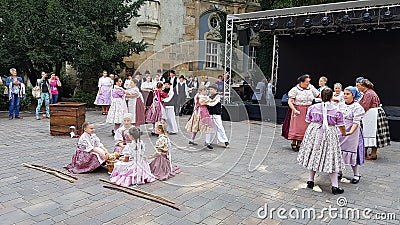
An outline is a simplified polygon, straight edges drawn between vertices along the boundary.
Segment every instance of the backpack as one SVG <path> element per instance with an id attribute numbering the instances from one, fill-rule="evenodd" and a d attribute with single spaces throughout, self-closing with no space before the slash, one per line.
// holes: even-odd
<path id="1" fill-rule="evenodd" d="M 41 91 L 39 86 L 37 84 L 36 86 L 32 88 L 32 96 L 37 99 L 39 99 L 41 96 Z"/>

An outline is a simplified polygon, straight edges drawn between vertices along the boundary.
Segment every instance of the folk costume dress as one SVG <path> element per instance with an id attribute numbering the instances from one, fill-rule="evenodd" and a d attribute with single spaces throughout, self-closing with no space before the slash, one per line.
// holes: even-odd
<path id="1" fill-rule="evenodd" d="M 299 164 L 308 169 L 318 172 L 332 173 L 342 171 L 344 167 L 340 145 L 336 126 L 344 126 L 343 115 L 334 105 L 329 102 L 316 104 L 309 107 L 306 116 L 306 122 L 310 123 L 307 128 L 304 137 L 297 159 Z"/>
<path id="2" fill-rule="evenodd" d="M 303 88 L 299 85 L 297 85 L 290 90 L 288 94 L 289 98 L 293 98 L 294 100 L 293 104 L 296 109 L 300 111 L 300 115 L 295 115 L 293 111 L 291 112 L 288 136 L 288 140 L 299 140 L 299 141 L 303 140 L 304 135 L 308 125 L 305 121 L 308 108 L 312 105 L 312 102 L 319 94 L 318 90 L 314 86 L 310 84 L 308 88 Z"/>
<path id="3" fill-rule="evenodd" d="M 339 135 L 339 139 L 342 153 L 342 157 L 345 165 L 352 165 L 352 166 L 364 164 L 365 157 L 364 150 L 364 142 L 362 133 L 361 128 L 361 120 L 364 115 L 365 111 L 359 103 L 355 102 L 351 104 L 347 104 L 343 102 L 339 105 L 339 109 L 343 114 L 344 122 L 347 133 L 350 131 L 353 124 L 359 124 L 359 126 L 355 132 L 351 135 L 345 136 Z"/>
<path id="4" fill-rule="evenodd" d="M 129 186 L 135 184 L 140 184 L 152 182 L 156 180 L 151 171 L 148 163 L 144 155 L 145 148 L 143 142 L 139 141 L 140 142 L 134 142 L 128 143 L 126 147 L 123 150 L 122 154 L 125 156 L 129 156 L 129 161 L 127 162 L 119 161 L 114 164 L 114 168 L 110 178 L 111 182 L 114 182 L 120 185 Z"/>
<path id="5" fill-rule="evenodd" d="M 139 94 L 137 95 L 139 96 L 131 98 L 127 98 L 128 100 L 128 112 L 132 114 L 132 123 L 136 125 L 134 126 L 139 126 L 145 123 L 145 106 L 143 102 L 143 97 L 138 87 L 136 87 L 128 89 L 128 93 L 131 95 Z"/>
<path id="6" fill-rule="evenodd" d="M 195 99 L 195 103 L 194 110 L 190 118 L 185 127 L 188 132 L 199 132 L 199 131 L 207 134 L 208 133 L 214 133 L 213 124 L 208 110 L 206 105 L 201 105 L 200 102 L 203 102 L 210 98 L 209 97 L 204 95 L 196 94 Z"/>
<path id="7" fill-rule="evenodd" d="M 146 115 L 146 122 L 154 124 L 155 123 L 166 119 L 165 112 L 165 107 L 163 101 L 163 99 L 168 97 L 168 94 L 160 90 L 154 90 L 153 93 L 153 102 L 149 109 L 147 110 Z"/>
<path id="8" fill-rule="evenodd" d="M 121 127 L 117 129 L 114 136 L 115 144 L 114 152 L 118 152 L 118 153 L 122 154 L 123 150 L 124 149 L 119 146 L 117 146 L 121 143 L 125 145 L 132 142 L 129 135 L 129 130 L 132 126 L 128 128 L 125 128 L 125 126 L 121 126 Z"/>
<path id="9" fill-rule="evenodd" d="M 160 134 L 155 144 L 156 152 L 159 155 L 150 163 L 150 167 L 151 171 L 158 181 L 159 180 L 166 180 L 172 177 L 181 172 L 180 168 L 176 166 L 172 166 L 170 148 L 170 141 L 168 137 L 164 134 Z"/>
<path id="10" fill-rule="evenodd" d="M 367 89 L 364 94 L 359 103 L 365 110 L 365 115 L 362 120 L 363 128 L 364 141 L 365 147 L 374 147 L 381 148 L 390 145 L 390 136 L 388 123 L 386 115 L 380 104 L 380 100 L 378 96 L 375 91 L 371 89 Z"/>
<path id="11" fill-rule="evenodd" d="M 100 166 L 105 160 L 101 159 L 98 154 L 90 151 L 96 147 L 98 148 L 103 146 L 96 134 L 89 134 L 84 132 L 79 139 L 76 150 L 73 156 L 71 163 L 64 167 L 69 171 L 73 173 L 83 173 L 90 172 L 94 170 Z"/>
<path id="12" fill-rule="evenodd" d="M 99 79 L 98 86 L 101 90 L 101 94 L 100 95 L 100 90 L 97 94 L 94 104 L 97 105 L 111 105 L 112 102 L 111 97 L 111 88 L 110 88 L 113 84 L 113 82 L 110 77 L 102 77 Z"/>
<path id="13" fill-rule="evenodd" d="M 128 112 L 126 103 L 125 98 L 125 94 L 121 89 L 115 88 L 112 91 L 112 101 L 107 117 L 106 122 L 108 123 L 112 123 L 121 124 L 123 120 L 123 115 Z"/>

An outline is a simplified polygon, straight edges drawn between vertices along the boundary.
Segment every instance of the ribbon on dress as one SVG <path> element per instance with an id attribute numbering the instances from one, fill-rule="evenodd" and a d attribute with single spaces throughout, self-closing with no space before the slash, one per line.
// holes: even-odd
<path id="1" fill-rule="evenodd" d="M 327 118 L 327 108 L 330 103 L 328 102 L 323 102 L 322 105 L 323 122 L 323 130 L 327 130 L 329 126 Z"/>

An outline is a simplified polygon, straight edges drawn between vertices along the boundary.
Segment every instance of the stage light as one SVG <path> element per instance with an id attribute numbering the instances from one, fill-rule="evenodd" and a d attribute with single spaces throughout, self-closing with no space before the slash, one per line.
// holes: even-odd
<path id="1" fill-rule="evenodd" d="M 371 14 L 369 12 L 365 12 L 362 16 L 362 20 L 365 22 L 371 22 L 372 20 Z"/>
<path id="2" fill-rule="evenodd" d="M 286 22 L 286 28 L 287 28 L 291 29 L 295 27 L 295 23 L 292 18 L 291 20 L 290 18 L 290 20 Z"/>
<path id="3" fill-rule="evenodd" d="M 321 24 L 324 26 L 328 26 L 330 24 L 330 20 L 328 16 L 324 16 L 321 20 Z"/>
<path id="4" fill-rule="evenodd" d="M 272 30 L 274 30 L 278 27 L 278 23 L 276 21 L 272 20 L 269 24 L 269 28 Z"/>
<path id="5" fill-rule="evenodd" d="M 312 27 L 313 23 L 312 25 L 312 21 L 311 18 L 307 17 L 309 18 L 306 18 L 303 24 L 305 28 L 309 28 Z"/>
<path id="6" fill-rule="evenodd" d="M 342 18 L 342 20 L 341 20 L 343 24 L 350 24 L 351 23 L 351 19 L 349 15 L 347 14 L 345 14 Z"/>
<path id="7" fill-rule="evenodd" d="M 393 16 L 390 10 L 389 9 L 388 7 L 387 11 L 384 12 L 383 19 L 386 21 L 388 21 L 392 19 L 393 17 Z"/>
<path id="8" fill-rule="evenodd" d="M 254 23 L 252 27 L 254 32 L 258 32 L 262 29 L 262 25 L 261 22 L 257 21 L 258 22 Z"/>

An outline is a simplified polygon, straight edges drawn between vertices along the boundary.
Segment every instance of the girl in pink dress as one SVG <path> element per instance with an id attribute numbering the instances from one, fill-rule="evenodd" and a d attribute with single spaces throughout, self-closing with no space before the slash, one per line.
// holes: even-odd
<path id="1" fill-rule="evenodd" d="M 143 98 L 142 95 L 137 86 L 138 82 L 135 78 L 130 83 L 130 85 L 128 89 L 127 88 L 128 93 L 126 97 L 127 97 L 128 101 L 128 112 L 132 114 L 132 122 L 135 126 L 140 127 L 140 125 L 144 124 L 145 122 L 145 106 L 143 102 Z"/>
<path id="2" fill-rule="evenodd" d="M 123 157 L 120 157 L 119 161 L 114 164 L 114 168 L 110 180 L 120 185 L 128 186 L 136 184 L 142 184 L 152 182 L 156 180 L 152 174 L 148 163 L 144 155 L 145 148 L 143 142 L 140 138 L 140 129 L 136 127 L 129 128 L 129 135 L 132 140 L 122 151 Z"/>
<path id="3" fill-rule="evenodd" d="M 104 146 L 94 132 L 95 132 L 95 127 L 93 123 L 84 122 L 83 127 L 84 132 L 79 139 L 76 150 L 71 163 L 64 167 L 69 171 L 73 173 L 81 173 L 90 172 L 94 170 L 100 166 L 104 162 L 106 158 L 106 154 L 108 154 L 108 150 Z"/>
<path id="4" fill-rule="evenodd" d="M 122 154 L 123 149 L 125 148 L 127 144 L 132 142 L 132 140 L 130 137 L 129 133 L 129 129 L 133 127 L 132 122 L 132 114 L 130 113 L 125 113 L 123 117 L 123 126 L 117 129 L 114 136 L 115 144 L 114 152 L 118 152 L 118 153 Z"/>
<path id="5" fill-rule="evenodd" d="M 197 134 L 200 131 L 206 134 L 212 133 L 214 132 L 213 128 L 213 124 L 208 110 L 206 105 L 212 100 L 206 95 L 207 87 L 203 85 L 201 85 L 198 90 L 198 92 L 194 98 L 195 103 L 194 110 L 190 118 L 185 127 L 188 132 L 192 132 L 192 139 L 188 143 L 192 145 L 198 145 L 194 141 Z M 210 143 L 206 143 L 209 149 L 213 149 Z"/>
<path id="6" fill-rule="evenodd" d="M 155 126 L 155 131 L 159 136 L 159 137 L 155 144 L 156 152 L 148 157 L 150 159 L 154 159 L 150 164 L 151 171 L 157 180 L 166 180 L 172 177 L 181 172 L 180 168 L 176 166 L 172 166 L 171 157 L 170 151 L 171 151 L 170 147 L 171 147 L 170 141 L 166 133 L 167 131 L 165 122 L 157 122 Z"/>
<path id="7" fill-rule="evenodd" d="M 125 98 L 126 93 L 127 95 L 127 91 L 122 88 L 122 79 L 120 78 L 115 78 L 114 81 L 114 87 L 112 91 L 112 102 L 108 113 L 107 116 L 106 122 L 109 123 L 113 123 L 114 125 L 114 129 L 113 127 L 112 134 L 114 135 L 116 131 L 120 126 L 123 120 L 123 115 L 128 112 L 126 103 Z"/>
<path id="8" fill-rule="evenodd" d="M 153 130 L 152 134 L 156 134 L 154 132 L 154 123 L 162 121 L 166 119 L 165 114 L 165 107 L 163 101 L 163 99 L 167 98 L 168 94 L 162 91 L 163 87 L 163 83 L 162 82 L 158 82 L 156 86 L 156 88 L 153 92 L 153 102 L 149 109 L 147 110 L 146 115 L 146 122 L 148 123 L 152 123 L 153 125 Z"/>

